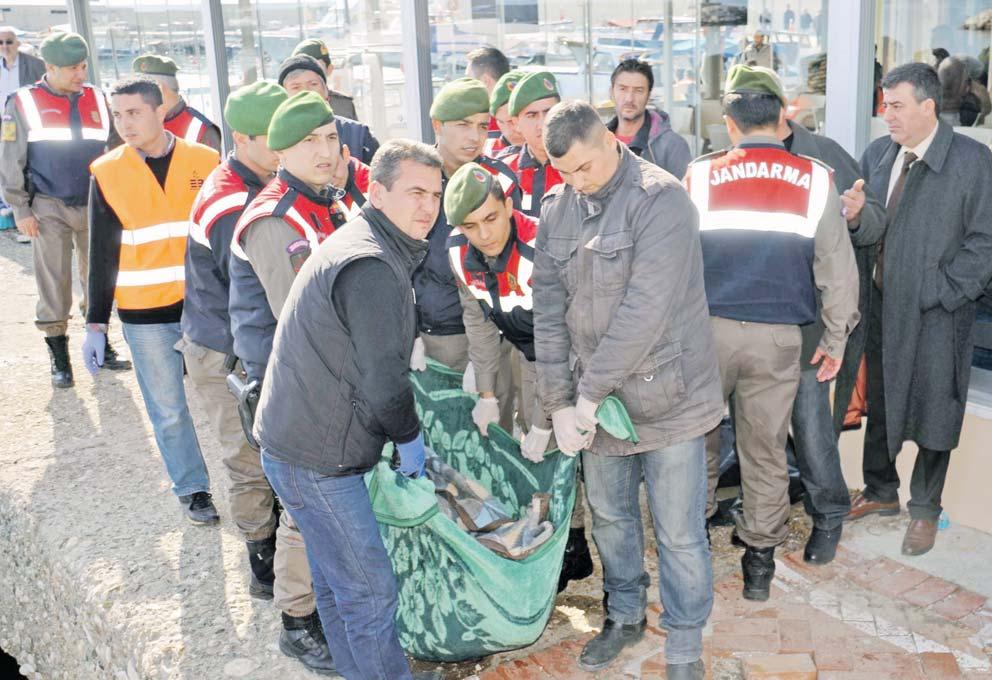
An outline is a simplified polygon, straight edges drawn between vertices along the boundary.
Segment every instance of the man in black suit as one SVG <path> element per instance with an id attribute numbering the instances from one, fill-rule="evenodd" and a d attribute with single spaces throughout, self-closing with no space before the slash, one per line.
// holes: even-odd
<path id="1" fill-rule="evenodd" d="M 32 84 L 41 78 L 45 72 L 44 62 L 39 58 L 24 52 L 20 51 L 20 42 L 13 27 L 0 27 L 0 104 L 5 103 L 7 98 L 19 87 Z"/>

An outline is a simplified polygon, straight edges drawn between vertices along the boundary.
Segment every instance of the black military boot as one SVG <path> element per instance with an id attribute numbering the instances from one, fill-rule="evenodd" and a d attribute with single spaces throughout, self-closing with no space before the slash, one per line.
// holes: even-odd
<path id="1" fill-rule="evenodd" d="M 619 624 L 607 618 L 604 622 L 602 630 L 599 634 L 587 642 L 580 655 L 579 664 L 582 669 L 592 672 L 604 668 L 614 661 L 624 648 L 635 644 L 643 638 L 646 626 L 646 618 L 636 624 Z"/>
<path id="2" fill-rule="evenodd" d="M 273 589 L 275 577 L 274 572 L 274 560 L 276 549 L 276 538 L 274 534 L 270 537 L 262 540 L 252 541 L 246 541 L 250 566 L 250 572 L 249 593 L 251 597 L 258 599 L 269 600 L 273 599 Z"/>
<path id="3" fill-rule="evenodd" d="M 774 554 L 775 548 L 757 548 L 747 545 L 741 561 L 744 581 L 743 596 L 746 600 L 767 601 L 770 595 L 770 587 L 775 571 Z"/>
<path id="4" fill-rule="evenodd" d="M 103 368 L 111 370 L 131 370 L 132 364 L 131 360 L 122 359 L 111 345 L 108 336 L 106 339 L 104 359 Z"/>
<path id="5" fill-rule="evenodd" d="M 53 386 L 57 388 L 68 388 L 74 385 L 73 374 L 68 352 L 68 338 L 65 334 L 60 336 L 46 337 L 45 340 L 49 351 L 51 367 L 51 381 Z"/>
<path id="6" fill-rule="evenodd" d="M 569 535 L 565 549 L 562 568 L 560 574 L 557 592 L 562 592 L 570 580 L 581 580 L 593 574 L 593 565 L 588 545 L 583 528 L 574 528 L 569 530 Z"/>
<path id="7" fill-rule="evenodd" d="M 295 617 L 282 613 L 283 630 L 280 635 L 279 642 L 279 648 L 286 655 L 298 660 L 309 669 L 321 675 L 334 675 L 335 667 L 317 612 L 304 617 Z"/>

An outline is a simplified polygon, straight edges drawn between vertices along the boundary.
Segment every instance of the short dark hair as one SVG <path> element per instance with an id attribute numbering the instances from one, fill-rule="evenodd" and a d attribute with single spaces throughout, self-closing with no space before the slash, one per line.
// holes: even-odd
<path id="1" fill-rule="evenodd" d="M 401 163 L 407 160 L 436 169 L 441 170 L 444 165 L 440 155 L 434 147 L 409 139 L 395 139 L 387 142 L 380 147 L 373 157 L 370 168 L 370 180 L 381 184 L 391 191 L 394 183 L 399 174 Z"/>
<path id="2" fill-rule="evenodd" d="M 882 89 L 891 89 L 903 83 L 908 83 L 914 88 L 913 96 L 917 103 L 921 103 L 927 99 L 932 99 L 935 104 L 935 115 L 938 115 L 941 109 L 941 84 L 936 70 L 927 64 L 912 62 L 895 67 L 884 76 L 881 82 Z"/>
<path id="3" fill-rule="evenodd" d="M 606 130 L 605 126 L 596 110 L 588 103 L 576 100 L 572 100 L 558 103 L 550 109 L 544 123 L 544 142 L 547 153 L 556 158 L 560 158 L 567 154 L 575 141 L 589 141 L 597 130 Z"/>
<path id="4" fill-rule="evenodd" d="M 497 48 L 489 46 L 485 46 L 470 51 L 466 56 L 467 62 L 467 66 L 477 72 L 486 73 L 490 75 L 494 80 L 497 80 L 511 69 L 508 58 Z"/>
<path id="5" fill-rule="evenodd" d="M 136 76 L 120 80 L 114 84 L 110 92 L 111 96 L 120 95 L 140 95 L 143 101 L 155 109 L 163 104 L 163 98 L 162 93 L 157 82 L 146 76 Z"/>
<path id="6" fill-rule="evenodd" d="M 621 60 L 613 71 L 610 77 L 611 88 L 615 85 L 615 81 L 619 74 L 628 72 L 641 74 L 647 79 L 649 92 L 654 88 L 654 77 L 653 70 L 650 64 L 644 61 L 633 58 Z"/>
<path id="7" fill-rule="evenodd" d="M 743 134 L 757 129 L 777 126 L 782 107 L 782 102 L 777 96 L 763 93 L 729 93 L 723 97 L 723 113 L 734 121 Z"/>

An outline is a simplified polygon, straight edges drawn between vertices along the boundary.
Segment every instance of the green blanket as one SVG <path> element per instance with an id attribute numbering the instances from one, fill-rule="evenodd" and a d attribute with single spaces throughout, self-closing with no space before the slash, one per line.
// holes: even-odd
<path id="1" fill-rule="evenodd" d="M 470 416 L 477 397 L 461 391 L 461 374 L 431 361 L 426 372 L 411 374 L 426 443 L 451 466 L 477 480 L 519 517 L 535 491 L 551 493 L 549 519 L 556 528 L 554 536 L 529 557 L 515 562 L 493 553 L 438 511 L 432 483 L 428 479 L 408 480 L 389 469 L 388 456 L 368 475 L 370 493 L 385 545 L 391 557 L 399 588 L 398 635 L 405 650 L 420 660 L 457 661 L 530 645 L 540 636 L 551 614 L 575 496 L 576 459 L 554 451 L 540 464 L 531 464 L 520 455 L 518 442 L 498 426 L 490 426 L 488 439 L 481 437 Z"/>

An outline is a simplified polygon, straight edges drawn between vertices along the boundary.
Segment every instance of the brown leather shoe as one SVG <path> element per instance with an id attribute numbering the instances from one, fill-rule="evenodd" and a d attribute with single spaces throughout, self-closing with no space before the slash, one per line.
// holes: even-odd
<path id="1" fill-rule="evenodd" d="M 928 520 L 912 519 L 908 527 L 902 545 L 902 554 L 910 556 L 918 556 L 926 553 L 933 548 L 938 528 L 937 522 Z"/>
<path id="2" fill-rule="evenodd" d="M 851 509 L 844 519 L 846 521 L 851 521 L 856 520 L 868 515 L 875 514 L 886 516 L 897 515 L 900 510 L 900 505 L 898 501 L 890 503 L 883 503 L 870 500 L 865 497 L 862 492 L 858 492 L 851 502 Z"/>

